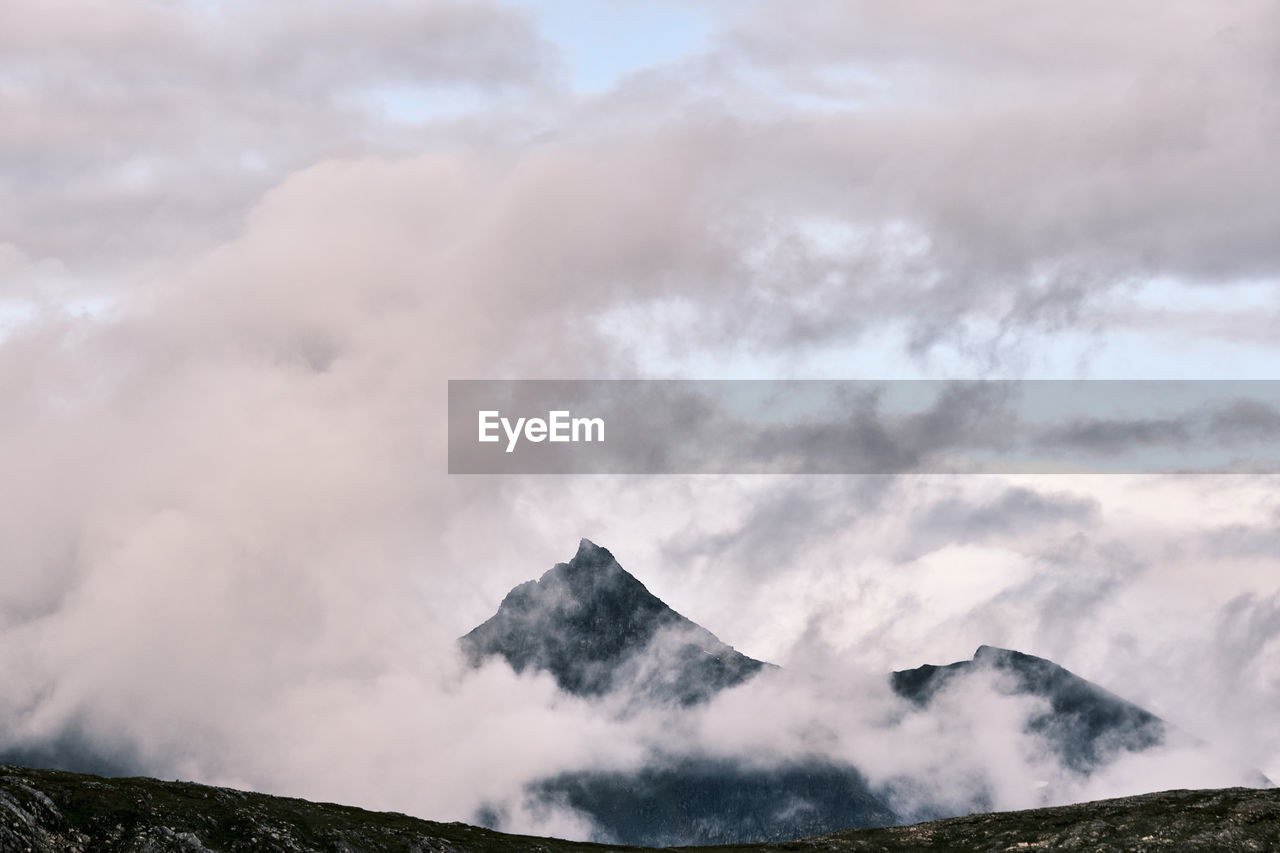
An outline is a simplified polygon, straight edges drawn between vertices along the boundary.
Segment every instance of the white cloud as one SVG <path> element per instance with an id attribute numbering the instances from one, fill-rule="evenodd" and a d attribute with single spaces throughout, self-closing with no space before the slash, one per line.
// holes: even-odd
<path id="1" fill-rule="evenodd" d="M 781 5 L 731 13 L 715 50 L 579 99 L 561 90 L 557 62 L 528 16 L 494 5 L 292 3 L 271 11 L 232 4 L 209 11 L 139 2 L 120 5 L 8 3 L 0 14 L 0 225 L 5 303 L 42 306 L 0 342 L 0 540 L 0 664 L 9 675 L 0 713 L 3 743 L 39 739 L 78 724 L 105 748 L 131 751 L 154 771 L 464 819 L 481 799 L 511 794 L 528 775 L 575 762 L 635 760 L 614 746 L 632 734 L 533 680 L 491 671 L 459 682 L 447 663 L 453 639 L 490 613 L 507 589 L 564 558 L 583 534 L 609 547 L 663 599 L 747 653 L 817 670 L 854 657 L 861 673 L 967 657 L 984 641 L 1047 655 L 1280 775 L 1276 727 L 1274 572 L 1262 554 L 1206 558 L 1202 543 L 1226 525 L 1275 526 L 1271 478 L 1009 480 L 1015 487 L 1097 502 L 1097 515 L 1000 529 L 980 540 L 935 513 L 939 505 L 993 506 L 1005 480 L 772 478 L 468 479 L 444 475 L 444 381 L 464 376 L 627 376 L 694 369 L 745 352 L 752 369 L 800 369 L 834 349 L 858 376 L 861 337 L 901 329 L 900 364 L 948 345 L 967 370 L 1018 374 L 991 355 L 1053 349 L 1060 336 L 1143 327 L 1142 302 L 1116 312 L 1114 295 L 1148 274 L 1213 284 L 1275 278 L 1275 101 L 1264 62 L 1279 30 L 1267 4 L 1180 5 L 1152 29 L 1148 5 L 1065 13 L 988 2 L 966 17 L 924 6 L 825 5 L 808 20 L 770 26 Z M 360 94 L 385 84 L 477 90 L 478 113 L 393 128 Z M 787 93 L 862 84 L 826 71 L 851 57 L 877 83 L 877 100 L 847 112 L 744 90 L 749 74 L 776 76 Z M 641 314 L 651 321 L 644 339 L 612 340 L 609 328 Z M 1035 763 L 1012 775 L 1000 803 L 1021 803 Z M 111 308 L 89 321 L 64 308 L 88 297 Z M 1159 778 L 1143 766 L 1115 784 Z"/>

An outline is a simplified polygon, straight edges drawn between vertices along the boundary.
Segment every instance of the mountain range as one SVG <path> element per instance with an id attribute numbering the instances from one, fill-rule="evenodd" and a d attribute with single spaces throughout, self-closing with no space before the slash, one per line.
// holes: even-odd
<path id="1" fill-rule="evenodd" d="M 999 805 L 982 777 L 948 779 L 944 791 L 920 791 L 911 773 L 870 772 L 861 762 L 819 749 L 752 754 L 689 747 L 689 740 L 674 739 L 623 770 L 600 764 L 562 769 L 527 780 L 521 793 L 526 814 L 566 809 L 590 824 L 594 841 L 641 846 L 788 842 L 788 849 L 989 849 L 944 845 L 942 838 L 1019 844 L 1105 850 L 1104 833 L 1085 807 L 1040 811 L 1058 823 L 1040 828 L 1029 818 L 999 816 L 896 829 L 922 821 L 993 811 Z M 572 559 L 511 590 L 492 617 L 458 640 L 463 659 L 476 668 L 495 661 L 520 673 L 545 673 L 563 690 L 620 721 L 656 717 L 678 725 L 750 689 L 779 695 L 783 669 L 739 652 L 656 597 L 605 549 L 583 539 Z M 0 851 L 341 850 L 600 849 L 489 833 L 506 827 L 509 802 L 485 803 L 473 817 L 482 828 L 434 824 L 294 801 L 148 780 L 113 780 L 7 767 L 0 782 Z M 1006 744 L 1032 743 L 1070 778 L 1087 779 L 1131 758 L 1152 754 L 1189 737 L 1156 715 L 1043 658 L 984 645 L 969 660 L 884 673 L 883 693 L 894 700 L 898 722 L 947 723 L 957 695 L 972 687 L 1012 701 L 1027 712 L 985 731 Z M 1180 815 L 1179 795 L 1128 799 L 1113 808 L 1125 820 L 1114 849 L 1177 849 L 1229 849 L 1177 839 L 1263 838 L 1254 831 L 1255 813 L 1275 815 L 1277 799 L 1232 792 L 1204 792 L 1182 831 L 1161 833 L 1151 822 Z M 105 752 L 75 726 L 43 744 L 0 752 L 0 763 L 62 768 L 118 776 L 148 772 L 128 751 Z M 794 845 L 788 839 L 819 836 L 826 840 Z M 763 710 L 759 728 L 768 732 L 774 721 Z M 1000 749 L 1001 743 L 985 740 L 975 750 Z M 1268 788 L 1267 778 L 1240 774 Z"/>
<path id="2" fill-rule="evenodd" d="M 951 791 L 945 801 L 906 802 L 901 782 L 872 785 L 865 774 L 847 760 L 813 754 L 771 762 L 655 750 L 638 769 L 619 771 L 584 768 L 532 781 L 524 790 L 529 803 L 569 808 L 592 822 L 600 841 L 647 846 L 760 842 L 820 834 L 847 827 L 880 827 L 992 808 L 989 792 L 977 781 L 969 791 Z M 586 699 L 608 698 L 623 715 L 645 707 L 691 708 L 778 667 L 744 655 L 666 605 L 623 568 L 608 550 L 583 538 L 573 559 L 510 591 L 494 616 L 460 639 L 461 650 L 474 667 L 499 657 L 518 672 L 548 672 L 563 691 Z M 1167 741 L 1172 727 L 1155 715 L 1045 659 L 1011 650 L 981 646 L 972 659 L 941 666 L 928 665 L 887 674 L 888 685 L 912 712 L 931 713 L 940 696 L 969 679 L 983 678 L 1004 696 L 1026 697 L 1036 710 L 1006 738 L 1031 737 L 1070 772 L 1086 776 L 1123 756 L 1156 748 Z M 482 823 L 501 826 L 501 809 L 491 808 L 477 816 Z"/>

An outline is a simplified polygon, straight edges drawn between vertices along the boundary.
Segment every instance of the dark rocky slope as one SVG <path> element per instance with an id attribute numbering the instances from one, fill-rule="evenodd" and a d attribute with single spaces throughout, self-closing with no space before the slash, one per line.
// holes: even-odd
<path id="1" fill-rule="evenodd" d="M 1080 851 L 1090 853 L 1240 853 L 1244 851 L 1280 851 L 1280 791 L 1273 789 L 1236 788 L 1216 790 L 1172 791 L 1043 809 L 974 815 L 888 829 L 844 831 L 798 843 L 757 848 L 761 850 L 815 850 L 902 853 L 925 850 L 934 853 L 975 853 L 979 851 Z"/>
<path id="2" fill-rule="evenodd" d="M 1046 700 L 1047 708 L 1028 719 L 1027 730 L 1044 738 L 1065 767 L 1086 774 L 1123 751 L 1138 752 L 1164 743 L 1167 727 L 1162 719 L 1045 659 L 1006 649 L 981 646 L 970 661 L 963 661 L 944 666 L 927 665 L 891 674 L 893 690 L 920 708 L 927 708 L 938 692 L 957 681 L 983 675 L 991 675 L 998 691 L 1007 695 L 1030 695 Z"/>
<path id="3" fill-rule="evenodd" d="M 704 700 L 719 690 L 744 682 L 766 665 L 740 653 L 651 594 L 639 580 L 624 570 L 608 550 L 583 538 L 573 559 L 556 565 L 537 580 L 512 588 L 495 615 L 459 640 L 463 651 L 474 665 L 494 655 L 505 659 L 518 673 L 530 669 L 550 672 L 564 691 L 581 696 L 597 696 L 624 689 L 640 700 L 677 702 L 687 706 Z"/>
<path id="4" fill-rule="evenodd" d="M 641 846 L 658 846 L 775 841 L 828 832 L 837 827 L 880 827 L 902 821 L 853 766 L 815 757 L 765 766 L 747 766 L 724 758 L 656 756 L 645 766 L 634 772 L 576 771 L 536 782 L 526 791 L 531 800 L 552 805 L 564 805 L 590 817 L 602 837 Z"/>
<path id="5" fill-rule="evenodd" d="M 623 710 L 654 703 L 686 708 L 775 667 L 741 654 L 652 595 L 639 580 L 624 570 L 609 551 L 583 538 L 573 559 L 510 591 L 494 616 L 459 640 L 464 653 L 475 666 L 492 657 L 504 658 L 518 673 L 531 669 L 549 672 L 563 690 L 584 697 L 612 696 Z M 840 826 L 885 826 L 901 820 L 853 766 L 816 758 L 770 767 L 688 755 L 654 754 L 640 771 L 625 773 L 578 770 L 535 781 L 525 791 L 531 802 L 552 806 L 566 805 L 589 818 L 602 838 L 620 843 L 655 846 L 777 840 L 824 832 Z M 476 821 L 500 828 L 500 804 L 477 815 Z"/>
<path id="6" fill-rule="evenodd" d="M 33 853 L 429 853 L 601 853 L 622 848 L 504 834 L 456 823 L 439 823 L 391 814 L 184 783 L 139 779 L 110 779 L 53 771 L 0 766 L 0 851 Z M 971 816 L 906 827 L 842 831 L 826 836 L 779 843 L 707 848 L 698 851 L 817 851 L 881 853 L 1044 850 L 1119 853 L 1280 850 L 1280 790 L 1230 789 L 1213 791 L 1177 791 L 1047 809 Z"/>

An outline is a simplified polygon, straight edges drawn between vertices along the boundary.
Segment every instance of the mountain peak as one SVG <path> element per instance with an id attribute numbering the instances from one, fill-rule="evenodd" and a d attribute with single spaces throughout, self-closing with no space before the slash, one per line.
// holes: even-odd
<path id="1" fill-rule="evenodd" d="M 972 658 L 972 663 L 979 666 L 1001 669 L 1034 666 L 1036 661 L 1054 666 L 1051 661 L 1011 649 L 983 644 L 977 648 Z"/>
<path id="2" fill-rule="evenodd" d="M 579 543 L 577 552 L 571 562 L 591 561 L 602 558 L 610 560 L 613 560 L 613 556 L 608 550 L 597 545 L 587 538 L 582 538 Z"/>
<path id="3" fill-rule="evenodd" d="M 1074 674 L 1050 660 L 1017 651 L 981 644 L 971 660 L 940 666 L 927 665 L 893 673 L 891 679 L 893 690 L 917 706 L 925 708 L 948 683 L 982 672 L 999 674 L 997 689 L 1006 695 L 1030 695 L 1046 700 L 1049 708 L 1028 720 L 1027 731 L 1044 735 L 1066 765 L 1084 773 L 1108 760 L 1121 750 L 1138 752 L 1164 742 L 1166 724 L 1153 714 Z"/>
<path id="4" fill-rule="evenodd" d="M 639 581 L 623 569 L 614 556 L 607 548 L 598 545 L 584 537 L 579 543 L 576 553 L 568 562 L 557 563 L 535 583 L 566 584 L 583 594 L 599 594 L 600 582 L 610 580 L 641 589 L 645 595 L 650 595 Z"/>
<path id="5" fill-rule="evenodd" d="M 739 653 L 665 604 L 617 562 L 611 551 L 583 538 L 573 558 L 550 569 L 538 579 L 519 585 L 508 593 L 495 615 L 459 640 L 463 651 L 474 666 L 493 656 L 501 656 L 517 671 L 549 671 L 563 690 L 582 696 L 598 696 L 628 687 L 661 699 L 675 698 L 684 705 L 699 701 L 719 689 L 746 680 L 764 665 Z"/>

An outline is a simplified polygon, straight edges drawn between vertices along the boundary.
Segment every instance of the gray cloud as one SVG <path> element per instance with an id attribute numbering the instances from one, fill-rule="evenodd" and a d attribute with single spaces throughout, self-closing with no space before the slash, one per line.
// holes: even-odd
<path id="1" fill-rule="evenodd" d="M 860 4 L 821 7 L 806 21 L 775 28 L 772 5 L 735 20 L 714 61 L 671 70 L 642 93 L 623 86 L 606 99 L 543 100 L 535 89 L 555 60 L 526 19 L 495 7 L 385 5 L 375 15 L 335 3 L 266 14 L 231 5 L 211 17 L 141 8 L 110 27 L 91 16 L 14 7 L 9 55 L 19 82 L 39 67 L 39 85 L 68 87 L 83 63 L 93 61 L 102 86 L 69 100 L 38 88 L 14 90 L 35 128 L 12 143 L 14 218 L 4 229 L 31 259 L 137 246 L 125 223 L 149 223 L 137 236 L 186 241 L 183 228 L 229 237 L 245 204 L 281 176 L 320 157 L 415 150 L 446 142 L 488 147 L 463 127 L 405 136 L 343 98 L 362 86 L 412 84 L 514 87 L 528 94 L 477 123 L 499 141 L 524 143 L 531 110 L 555 133 L 519 155 L 506 216 L 533 213 L 521 194 L 592 209 L 592 216 L 538 217 L 523 227 L 531 246 L 569 245 L 559 274 L 603 286 L 613 304 L 642 307 L 678 297 L 694 306 L 696 326 L 657 329 L 661 346 L 722 346 L 745 336 L 782 350 L 851 340 L 887 322 L 907 326 L 909 345 L 922 356 L 944 341 L 980 355 L 1025 347 L 1024 332 L 1090 328 L 1100 301 L 1144 276 L 1167 275 L 1211 283 L 1273 270 L 1275 172 L 1266 153 L 1276 125 L 1275 94 L 1265 85 L 1269 6 L 1245 2 L 1167 15 L 1168 27 L 1132 29 L 1139 12 L 1085 15 L 1053 52 L 1030 48 L 1032 33 L 1058 30 L 1059 15 L 990 5 L 967 16 L 941 15 L 924 4 L 906 4 L 890 13 Z M 831 64 L 852 67 L 855 100 L 867 78 L 888 89 L 884 96 L 843 109 L 807 110 L 793 101 Z M 523 252 L 520 241 L 510 247 L 512 280 L 552 268 L 556 250 Z M 740 73 L 781 73 L 783 88 L 763 105 L 747 97 Z M 265 174 L 236 165 L 247 150 L 269 160 Z M 492 167 L 510 170 L 510 152 Z M 95 156 L 79 139 L 98 139 Z"/>
<path id="2" fill-rule="evenodd" d="M 1047 430 L 1041 438 L 1046 444 L 1093 450 L 1104 454 L 1118 454 L 1136 447 L 1177 445 L 1187 445 L 1191 437 L 1186 423 L 1176 419 L 1139 418 L 1131 421 L 1094 419 L 1086 420 Z"/>
<path id="3" fill-rule="evenodd" d="M 1098 501 L 1069 495 L 1057 495 L 1014 486 L 990 502 L 978 504 L 968 500 L 954 499 L 941 501 L 929 507 L 915 522 L 916 529 L 905 541 L 899 559 L 912 560 L 942 545 L 957 543 L 982 542 L 994 537 L 1011 537 L 1037 533 L 1046 527 L 1065 524 L 1075 528 L 1086 526 L 1097 520 L 1099 513 Z"/>
<path id="4" fill-rule="evenodd" d="M 323 158 L 405 150 L 410 138 L 379 110 L 386 98 L 463 89 L 474 97 L 511 90 L 526 95 L 551 84 L 556 58 L 524 15 L 489 4 L 379 2 L 358 6 L 324 1 L 280 3 L 268 11 L 247 3 L 120 3 L 109 17 L 91 3 L 9 3 L 0 15 L 1 103 L 7 119 L 0 135 L 0 152 L 8 165 L 0 176 L 6 214 L 0 220 L 0 234 L 31 258 L 59 258 L 87 273 L 106 264 L 132 272 L 140 260 L 155 262 L 176 251 L 202 250 L 237 233 L 246 208 L 287 174 Z"/>

